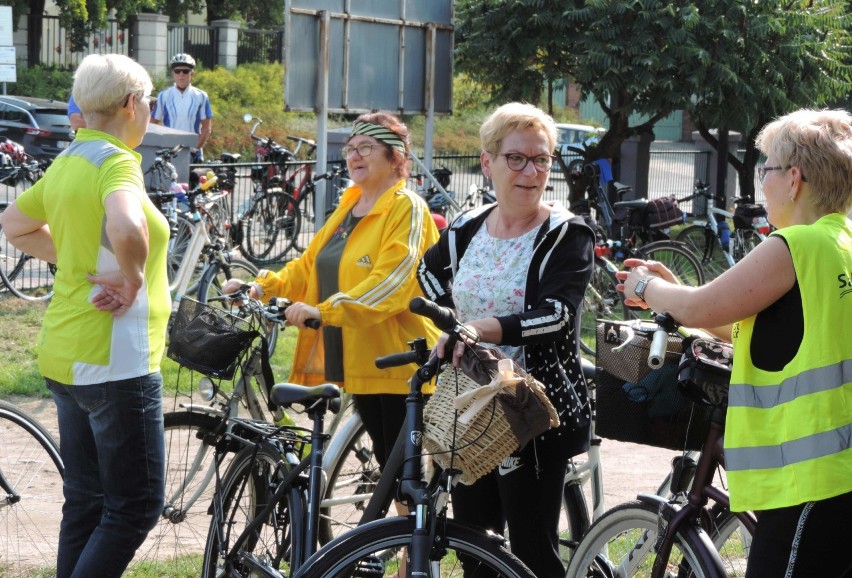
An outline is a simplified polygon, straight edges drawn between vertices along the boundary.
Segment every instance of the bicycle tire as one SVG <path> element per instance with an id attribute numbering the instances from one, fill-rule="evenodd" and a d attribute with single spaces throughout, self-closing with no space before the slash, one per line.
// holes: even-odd
<path id="1" fill-rule="evenodd" d="M 177 215 L 174 226 L 175 228 L 169 240 L 167 252 L 167 275 L 170 287 L 174 282 L 181 264 L 185 257 L 192 238 L 194 225 L 188 218 L 182 215 Z M 192 284 L 197 287 L 197 283 L 200 272 L 196 266 L 196 271 L 194 271 L 188 288 L 186 294 L 192 294 Z"/>
<path id="2" fill-rule="evenodd" d="M 625 320 L 629 314 L 627 308 L 624 304 L 624 295 L 617 290 L 618 280 L 612 267 L 603 259 L 596 257 L 594 263 L 593 275 L 585 291 L 580 324 L 580 335 L 579 342 L 581 350 L 590 355 L 595 355 L 597 323 L 599 319 L 612 320 Z"/>
<path id="3" fill-rule="evenodd" d="M 61 514 L 63 503 L 63 485 L 64 469 L 57 442 L 45 428 L 28 413 L 6 401 L 0 401 L 0 473 L 12 488 L 4 488 L 0 482 L 0 576 L 46 576 L 55 574 Z M 11 494 L 18 496 L 19 500 L 12 503 Z"/>
<path id="4" fill-rule="evenodd" d="M 638 248 L 639 252 L 648 259 L 661 262 L 673 272 L 685 286 L 701 286 L 705 281 L 703 269 L 699 260 L 688 246 L 676 241 L 665 240 L 649 243 Z"/>
<path id="5" fill-rule="evenodd" d="M 290 487 L 270 515 L 257 530 L 247 537 L 242 547 L 234 557 L 228 555 L 248 523 L 256 519 L 275 494 L 276 483 L 282 472 L 279 468 L 284 465 L 280 455 L 272 444 L 265 442 L 257 449 L 248 447 L 238 453 L 234 458 L 221 482 L 221 490 L 217 490 L 211 509 L 213 513 L 204 553 L 202 578 L 218 578 L 227 569 L 230 575 L 248 576 L 260 575 L 252 572 L 261 569 L 277 569 L 283 564 L 290 563 L 291 546 L 300 547 L 301 530 L 305 514 L 305 495 L 294 486 Z"/>
<path id="6" fill-rule="evenodd" d="M 208 510 L 215 488 L 214 469 L 215 449 L 204 441 L 206 436 L 220 427 L 221 418 L 210 414 L 187 411 L 176 411 L 164 413 L 166 460 L 165 505 L 158 524 L 150 531 L 146 540 L 136 553 L 133 564 L 156 564 L 161 575 L 172 576 L 197 574 L 199 567 L 198 557 L 203 553 L 209 528 Z"/>
<path id="7" fill-rule="evenodd" d="M 243 237 L 241 247 L 243 257 L 257 265 L 265 265 L 282 263 L 295 244 L 301 231 L 301 215 L 298 209 L 298 205 L 291 195 L 283 192 L 267 192 L 253 201 L 248 211 L 243 215 L 242 224 Z"/>
<path id="8" fill-rule="evenodd" d="M 718 237 L 708 227 L 701 225 L 690 225 L 685 228 L 677 235 L 676 240 L 687 245 L 699 259 L 707 282 L 714 279 L 730 268 L 728 257 L 721 244 Z"/>
<path id="9" fill-rule="evenodd" d="M 302 578 L 342 578 L 350 576 L 390 576 L 399 566 L 399 558 L 387 556 L 387 552 L 397 552 L 397 556 L 411 543 L 414 526 L 414 517 L 410 516 L 386 518 L 364 525 L 335 539 L 310 558 L 296 575 Z M 446 578 L 456 578 L 464 575 L 458 556 L 465 557 L 469 577 L 479 571 L 485 575 L 503 578 L 535 578 L 534 574 L 506 548 L 501 537 L 448 520 L 439 524 L 438 536 L 430 557 L 432 565 L 440 565 L 440 573 L 430 575 Z"/>
<path id="10" fill-rule="evenodd" d="M 298 200 L 298 206 L 301 218 L 300 233 L 295 242 L 294 247 L 298 252 L 303 253 L 316 230 L 316 222 L 315 205 L 316 191 L 315 184 L 310 181 L 305 183 L 299 193 Z"/>
<path id="11" fill-rule="evenodd" d="M 223 261 L 211 261 L 207 266 L 198 284 L 197 295 L 198 301 L 222 308 L 235 315 L 240 315 L 239 308 L 231 307 L 227 301 L 213 298 L 225 295 L 222 288 L 228 279 L 238 279 L 246 281 L 253 281 L 259 273 L 259 269 L 249 261 L 235 258 L 227 258 Z M 274 353 L 279 335 L 279 324 L 263 319 L 261 323 L 261 332 L 266 336 L 268 344 L 268 352 L 270 356 Z"/>
<path id="12" fill-rule="evenodd" d="M 603 578 L 616 575 L 631 576 L 648 576 L 656 554 L 654 546 L 659 528 L 658 506 L 640 501 L 632 501 L 620 505 L 610 510 L 595 522 L 580 542 L 569 565 L 565 578 Z M 669 571 L 666 576 L 688 576 L 694 578 L 718 578 L 717 569 L 708 564 L 704 542 L 694 540 L 693 532 L 678 530 L 667 564 Z"/>
<path id="13" fill-rule="evenodd" d="M 591 521 L 583 487 L 579 480 L 567 480 L 563 488 L 563 502 L 562 515 L 560 519 L 559 536 L 560 549 L 563 562 L 567 564 L 581 539 L 591 526 Z"/>
<path id="14" fill-rule="evenodd" d="M 211 239 L 218 240 L 226 250 L 230 250 L 232 245 L 232 235 L 230 231 L 231 225 L 231 211 L 227 196 L 222 195 L 206 207 L 206 215 L 208 230 L 208 234 Z"/>
<path id="15" fill-rule="evenodd" d="M 380 475 L 379 465 L 373 452 L 373 444 L 364 426 L 361 422 L 359 427 L 353 429 L 348 442 L 333 464 L 328 474 L 328 481 L 320 510 L 320 516 L 318 532 L 320 544 L 325 544 L 344 532 L 352 529 L 358 525 L 365 505 L 372 496 Z"/>
<path id="16" fill-rule="evenodd" d="M 21 251 L 9 242 L 1 226 L 0 229 L 0 280 L 10 293 L 22 299 L 30 301 L 47 301 L 53 296 L 55 265 L 43 261 Z"/>

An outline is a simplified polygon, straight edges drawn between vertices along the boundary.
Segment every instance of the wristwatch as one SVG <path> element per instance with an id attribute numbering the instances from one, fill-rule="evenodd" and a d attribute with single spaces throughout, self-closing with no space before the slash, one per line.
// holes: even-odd
<path id="1" fill-rule="evenodd" d="M 641 279 L 636 285 L 633 291 L 640 300 L 644 301 L 644 294 L 647 287 L 650 282 L 658 277 L 652 276 L 646 276 Z"/>

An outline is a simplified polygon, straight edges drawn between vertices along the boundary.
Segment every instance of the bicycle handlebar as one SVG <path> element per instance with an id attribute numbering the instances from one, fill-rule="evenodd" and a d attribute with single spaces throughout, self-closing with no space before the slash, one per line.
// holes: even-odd
<path id="1" fill-rule="evenodd" d="M 459 323 L 453 310 L 440 306 L 433 302 L 422 297 L 415 297 L 409 304 L 409 310 L 418 315 L 426 317 L 434 322 L 437 328 L 446 333 L 467 338 L 475 342 L 479 340 L 479 336 L 472 332 L 466 327 L 463 324 Z"/>

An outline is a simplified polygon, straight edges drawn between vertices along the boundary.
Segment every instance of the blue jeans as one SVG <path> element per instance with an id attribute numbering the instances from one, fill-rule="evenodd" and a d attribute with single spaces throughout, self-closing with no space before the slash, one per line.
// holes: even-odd
<path id="1" fill-rule="evenodd" d="M 165 457 L 162 400 L 162 377 L 158 372 L 142 377 L 93 385 L 69 386 L 45 379 L 57 405 L 61 455 L 65 466 L 63 508 L 58 551 L 57 578 L 120 577 L 151 529 L 156 525 L 163 508 L 164 497 Z"/>

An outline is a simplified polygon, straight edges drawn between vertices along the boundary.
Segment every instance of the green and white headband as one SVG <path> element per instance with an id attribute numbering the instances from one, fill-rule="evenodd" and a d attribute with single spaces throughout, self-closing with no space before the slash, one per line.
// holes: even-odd
<path id="1" fill-rule="evenodd" d="M 360 135 L 365 135 L 376 139 L 401 152 L 406 155 L 405 143 L 401 137 L 391 130 L 384 126 L 367 122 L 357 122 L 354 126 L 351 132 L 351 136 Z"/>

